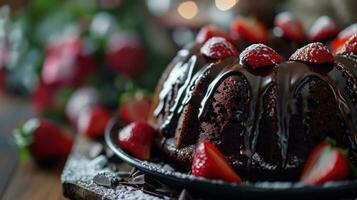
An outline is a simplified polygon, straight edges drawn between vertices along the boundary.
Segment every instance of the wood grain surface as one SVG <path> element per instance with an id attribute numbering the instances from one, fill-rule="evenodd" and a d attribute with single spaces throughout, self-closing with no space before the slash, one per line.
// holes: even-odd
<path id="1" fill-rule="evenodd" d="M 5 180 L 8 185 L 2 193 L 0 189 L 0 198 L 4 200 L 51 200 L 64 199 L 60 179 L 61 172 L 64 164 L 62 164 L 53 169 L 47 169 L 47 170 L 39 168 L 31 159 L 25 162 L 17 162 L 11 174 L 5 174 L 11 177 Z M 7 97 L 0 95 L 0 134 L 1 138 L 11 141 L 12 130 L 16 127 L 17 124 L 24 121 L 33 115 L 29 106 L 25 101 Z M 1 157 L 7 159 L 0 159 L 0 164 L 2 165 L 12 161 L 16 161 L 16 153 L 10 152 L 5 150 L 0 150 L 4 155 Z M 5 175 L 0 173 L 0 179 L 4 179 Z M 7 155 L 11 153 L 11 157 Z"/>

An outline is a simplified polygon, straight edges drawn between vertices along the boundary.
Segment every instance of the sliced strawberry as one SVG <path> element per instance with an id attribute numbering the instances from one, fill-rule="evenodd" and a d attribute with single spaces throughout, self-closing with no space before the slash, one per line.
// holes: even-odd
<path id="1" fill-rule="evenodd" d="M 204 55 L 210 58 L 217 59 L 222 59 L 227 57 L 236 56 L 238 55 L 238 53 L 235 47 L 224 38 L 220 37 L 212 37 L 201 47 L 200 52 Z"/>
<path id="2" fill-rule="evenodd" d="M 150 114 L 151 105 L 152 101 L 150 96 L 146 95 L 142 91 L 138 91 L 134 94 L 125 94 L 121 99 L 121 104 L 119 110 L 119 115 L 121 120 L 126 123 L 130 123 L 132 122 L 139 121 L 146 122 Z"/>
<path id="3" fill-rule="evenodd" d="M 213 37 L 222 37 L 226 39 L 228 41 L 233 44 L 237 44 L 237 40 L 236 40 L 229 35 L 229 34 L 222 30 L 212 25 L 206 25 L 208 26 L 204 26 L 199 32 L 196 37 L 196 42 L 204 44 L 202 43 L 204 43 L 209 39 Z"/>
<path id="4" fill-rule="evenodd" d="M 332 42 L 331 47 L 333 51 L 333 52 L 337 53 L 340 49 L 352 35 L 357 34 L 357 23 L 356 23 L 349 26 L 340 32 L 334 41 Z"/>
<path id="5" fill-rule="evenodd" d="M 282 12 L 275 17 L 275 21 L 274 22 L 275 26 L 281 30 L 283 34 L 283 36 L 291 40 L 300 42 L 304 40 L 304 30 L 300 20 L 299 20 L 289 12 Z"/>
<path id="6" fill-rule="evenodd" d="M 310 41 L 316 42 L 317 41 L 322 41 L 335 37 L 339 31 L 339 29 L 335 22 L 330 17 L 326 16 L 321 16 L 314 22 L 310 29 L 308 36 Z"/>
<path id="7" fill-rule="evenodd" d="M 324 44 L 317 42 L 315 43 L 311 43 L 297 50 L 288 60 L 299 61 L 314 63 L 332 63 L 334 62 L 334 58 L 329 50 Z"/>
<path id="8" fill-rule="evenodd" d="M 142 122 L 133 122 L 125 127 L 119 132 L 118 143 L 120 146 L 122 148 L 138 158 L 144 160 L 149 160 L 151 156 L 151 152 L 152 142 L 155 131 L 151 126 L 146 123 Z"/>
<path id="9" fill-rule="evenodd" d="M 46 120 L 40 119 L 30 119 L 21 127 L 14 132 L 16 133 L 15 137 L 18 144 L 22 149 L 28 148 L 32 156 L 40 163 L 44 163 L 47 161 L 55 159 L 62 159 L 66 157 L 70 153 L 73 142 L 72 138 L 63 130 L 55 124 Z"/>
<path id="10" fill-rule="evenodd" d="M 357 54 L 357 33 L 353 35 L 346 41 L 346 42 L 338 52 L 340 54 Z"/>
<path id="11" fill-rule="evenodd" d="M 228 163 L 225 158 L 223 154 L 213 145 L 209 141 L 205 141 L 200 143 L 196 149 L 192 165 L 192 174 L 195 176 L 205 177 L 211 179 L 220 179 L 231 182 L 237 182 L 237 183 L 241 182 L 241 178 L 237 175 Z"/>
<path id="12" fill-rule="evenodd" d="M 266 45 L 262 44 L 254 44 L 247 47 L 240 55 L 241 62 L 249 66 L 254 69 L 268 66 L 272 66 L 283 61 L 283 58 L 276 52 L 273 49 Z"/>
<path id="13" fill-rule="evenodd" d="M 106 54 L 106 59 L 110 67 L 119 73 L 125 76 L 130 78 L 134 78 L 140 74 L 144 70 L 145 66 L 145 50 L 143 45 L 141 41 L 137 37 L 126 35 L 115 35 L 110 38 L 108 48 Z"/>
<path id="14" fill-rule="evenodd" d="M 237 17 L 239 18 L 235 19 L 231 25 L 230 29 L 233 36 L 237 36 L 246 40 L 249 42 L 254 43 L 263 43 L 267 42 L 268 38 L 268 32 L 265 26 L 257 20 L 254 18 Z"/>
<path id="15" fill-rule="evenodd" d="M 97 138 L 103 136 L 106 127 L 112 116 L 111 112 L 106 108 L 102 106 L 98 105 L 96 106 L 87 108 L 80 113 L 78 121 L 77 128 L 80 134 L 86 136 L 86 137 Z"/>
<path id="16" fill-rule="evenodd" d="M 343 153 L 339 149 L 334 147 L 330 144 L 323 142 L 313 149 L 306 162 L 304 167 L 300 181 L 307 185 L 322 184 L 329 181 L 342 180 L 348 177 L 350 171 L 349 166 L 349 162 Z"/>

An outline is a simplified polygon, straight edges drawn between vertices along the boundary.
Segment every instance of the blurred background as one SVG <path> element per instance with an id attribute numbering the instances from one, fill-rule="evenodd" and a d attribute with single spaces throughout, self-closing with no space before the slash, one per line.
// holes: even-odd
<path id="1" fill-rule="evenodd" d="M 124 95 L 140 92 L 150 96 L 161 74 L 178 49 L 194 39 L 201 27 L 207 24 L 214 24 L 218 27 L 227 30 L 234 19 L 240 15 L 256 18 L 269 28 L 273 27 L 274 17 L 278 12 L 289 11 L 299 17 L 306 31 L 321 14 L 331 17 L 341 29 L 357 21 L 357 1 L 353 0 L 227 0 L 87 0 L 0 0 L 0 194 L 4 192 L 12 174 L 20 173 L 24 170 L 36 170 L 30 166 L 16 171 L 17 161 L 17 149 L 13 147 L 12 129 L 31 116 L 39 116 L 50 119 L 75 132 L 75 128 L 71 127 L 71 107 L 67 104 L 73 96 L 81 91 L 94 91 L 97 100 L 111 111 L 116 112 L 119 108 Z M 50 177 L 58 181 L 59 173 L 53 173 Z"/>

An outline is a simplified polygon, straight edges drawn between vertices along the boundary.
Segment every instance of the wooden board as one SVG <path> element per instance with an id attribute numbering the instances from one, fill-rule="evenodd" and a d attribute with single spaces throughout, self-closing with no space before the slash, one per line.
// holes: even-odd
<path id="1" fill-rule="evenodd" d="M 101 142 L 89 140 L 79 136 L 73 149 L 72 153 L 68 159 L 61 178 L 62 182 L 63 190 L 65 197 L 72 199 L 84 199 L 88 200 L 103 199 L 176 199 L 180 197 L 182 199 L 189 199 L 190 197 L 186 191 L 176 191 L 171 189 L 152 178 L 134 169 L 116 158 L 106 146 Z"/>

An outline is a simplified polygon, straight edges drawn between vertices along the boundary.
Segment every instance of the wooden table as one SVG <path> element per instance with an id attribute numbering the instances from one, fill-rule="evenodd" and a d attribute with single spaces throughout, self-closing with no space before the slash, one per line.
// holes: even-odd
<path id="1" fill-rule="evenodd" d="M 61 172 L 64 164 L 61 165 L 54 169 L 41 169 L 31 160 L 24 162 L 17 161 L 16 167 L 14 168 L 12 173 L 6 183 L 7 185 L 3 193 L 0 192 L 0 198 L 6 200 L 31 200 L 64 199 L 60 179 Z M 0 95 L 0 136 L 5 136 L 5 139 L 11 140 L 11 134 L 13 129 L 19 122 L 24 121 L 33 115 L 28 104 L 24 101 L 6 97 Z M 0 159 L 0 164 L 4 164 L 4 161 Z M 12 159 L 16 160 L 16 156 Z M 0 179 L 5 177 L 3 175 Z"/>

